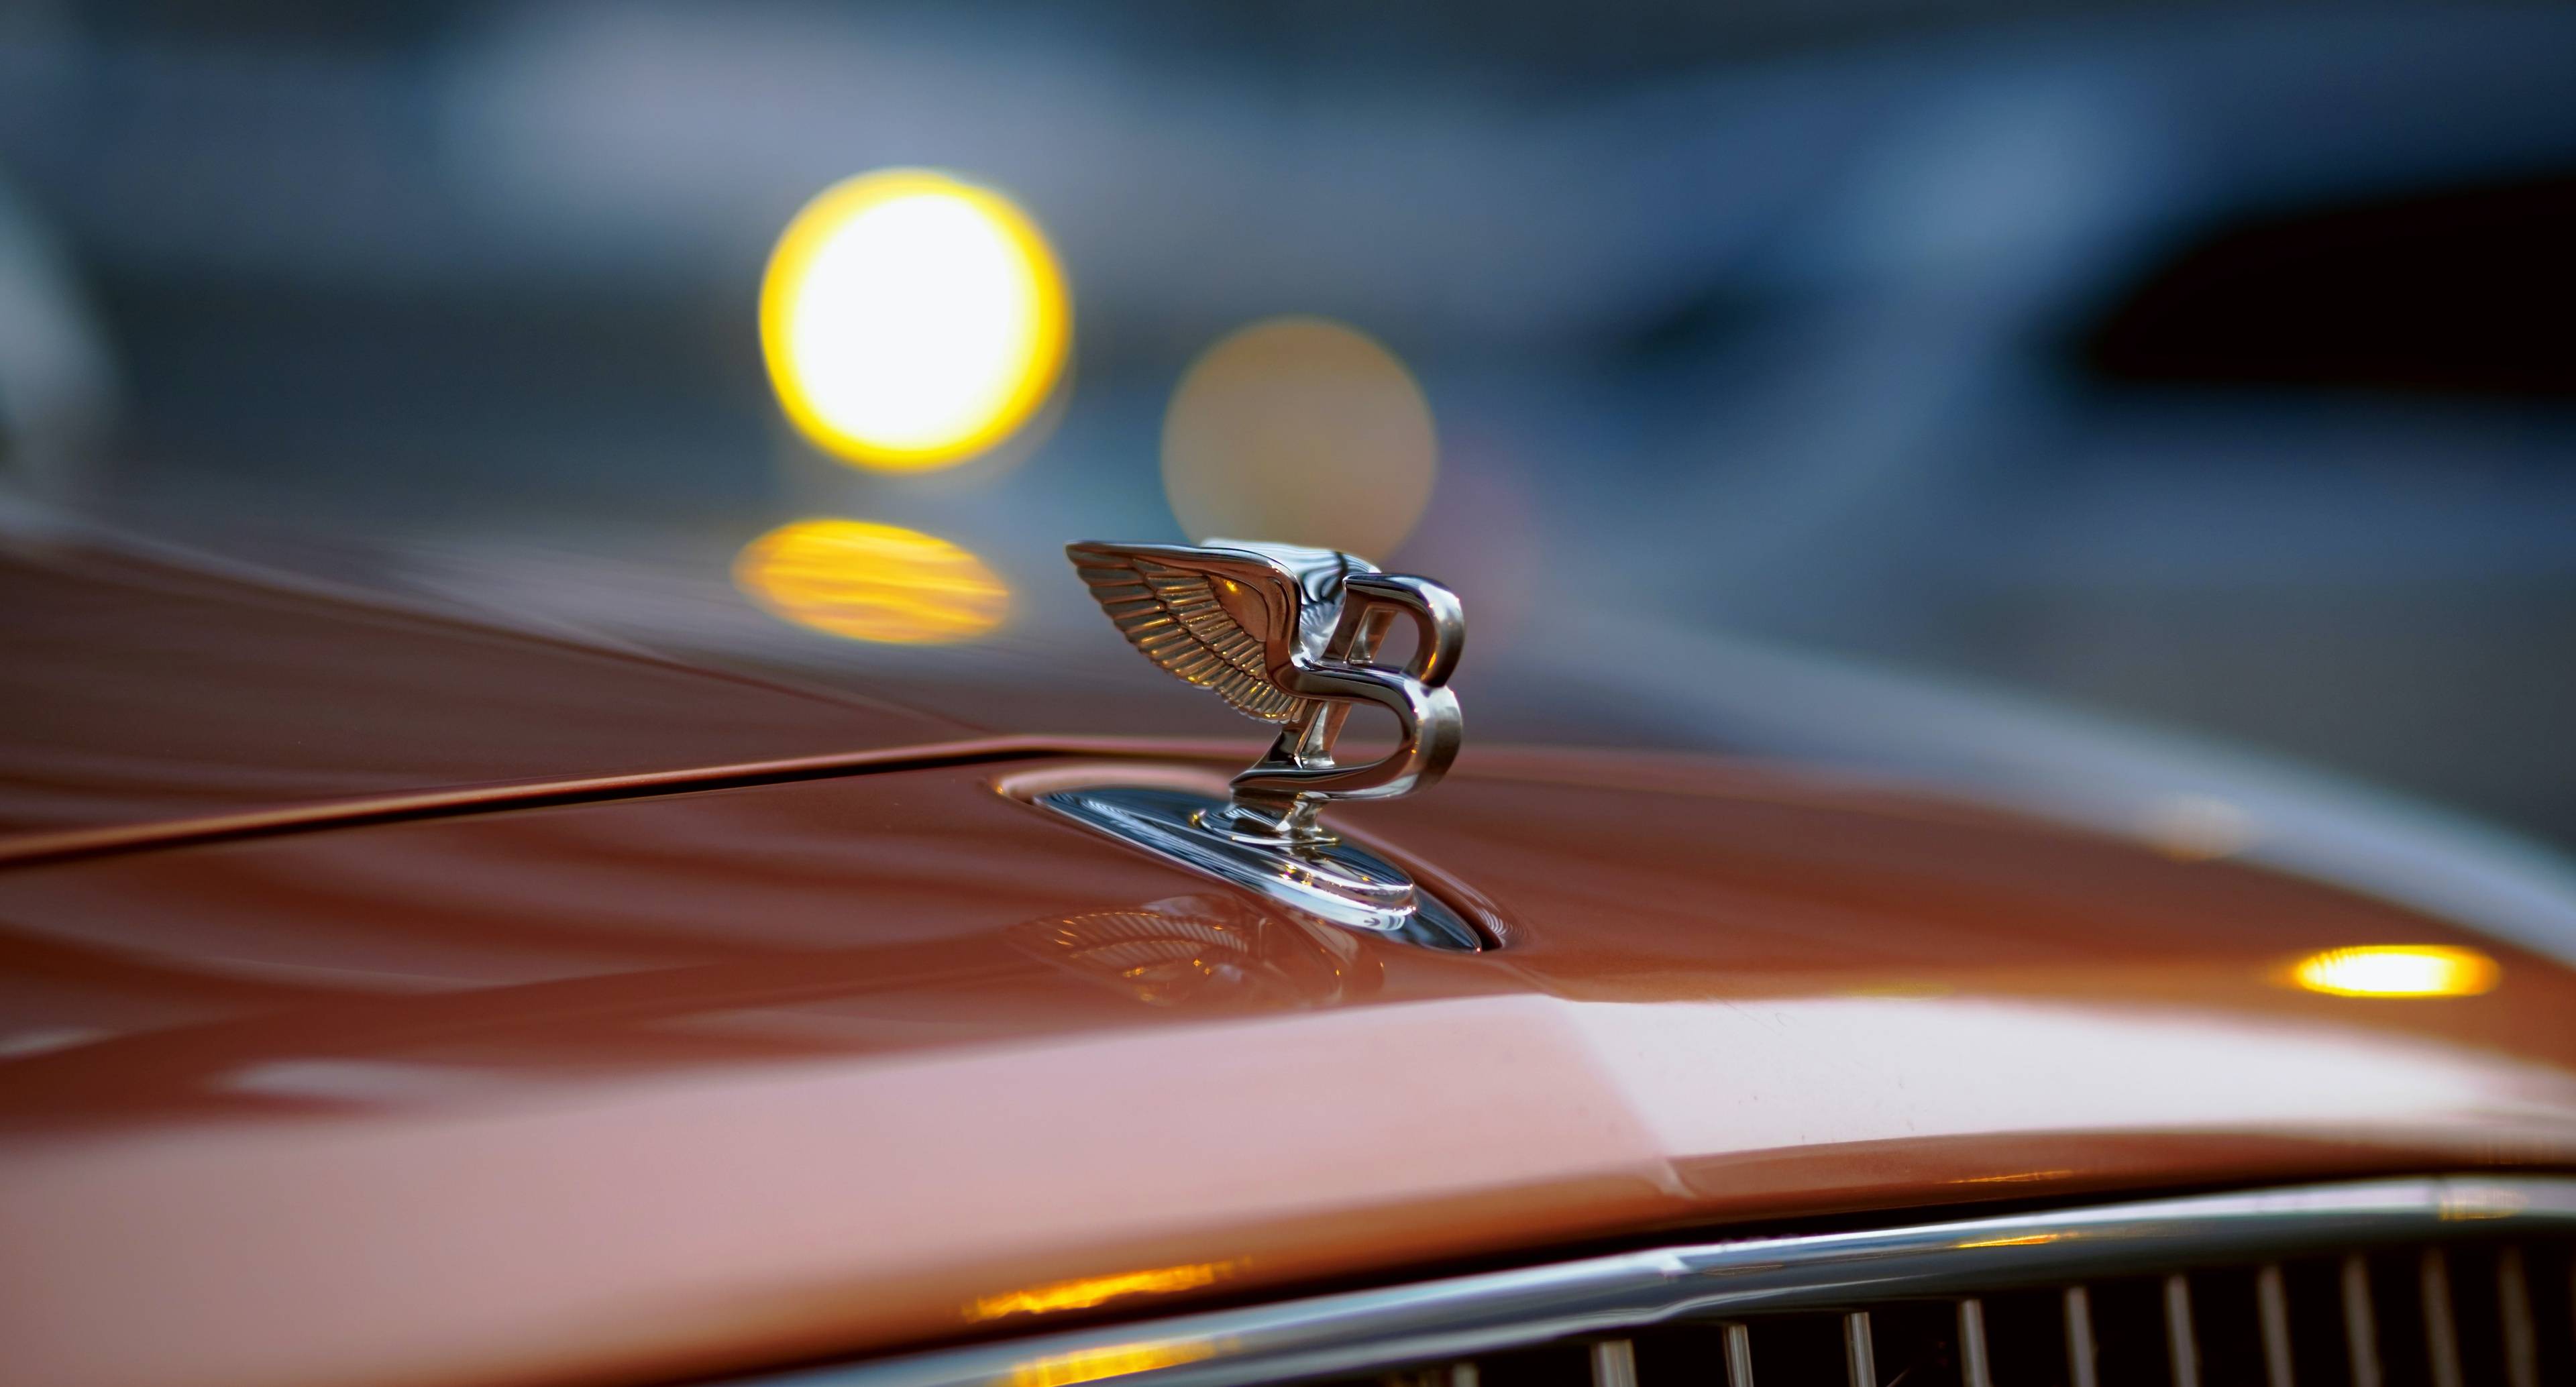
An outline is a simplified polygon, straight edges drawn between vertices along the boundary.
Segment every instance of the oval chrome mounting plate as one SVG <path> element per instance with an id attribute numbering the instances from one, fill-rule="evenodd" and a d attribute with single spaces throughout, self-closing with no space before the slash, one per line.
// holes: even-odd
<path id="1" fill-rule="evenodd" d="M 1436 949 L 1473 952 L 1487 947 L 1484 938 L 1455 910 L 1379 854 L 1344 839 L 1290 840 L 1249 834 L 1229 828 L 1229 800 L 1160 785 L 1094 785 L 1034 795 L 1032 802 L 1111 836 L 1328 922 Z"/>

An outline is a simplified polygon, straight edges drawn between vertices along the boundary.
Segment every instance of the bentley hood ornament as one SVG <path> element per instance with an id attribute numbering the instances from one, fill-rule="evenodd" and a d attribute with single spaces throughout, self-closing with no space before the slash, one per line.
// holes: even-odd
<path id="1" fill-rule="evenodd" d="M 1474 931 L 1396 866 L 1330 832 L 1317 817 L 1329 802 L 1403 796 L 1436 782 L 1455 757 L 1462 731 L 1458 701 L 1446 685 L 1463 650 L 1464 616 L 1456 595 L 1424 578 L 1383 573 L 1363 560 L 1332 550 L 1218 539 L 1203 547 L 1085 542 L 1066 550 L 1091 593 L 1129 641 L 1162 669 L 1212 691 L 1246 716 L 1281 726 L 1267 754 L 1233 778 L 1225 801 L 1163 788 L 1109 787 L 1047 794 L 1039 802 L 1119 836 L 1336 922 L 1456 949 L 1482 946 Z M 1365 705 L 1386 709 L 1397 722 L 1394 750 L 1373 760 L 1345 765 L 1333 755 L 1351 709 Z M 1376 655 L 1399 616 L 1414 626 L 1414 649 L 1401 668 L 1379 664 Z"/>
<path id="2" fill-rule="evenodd" d="M 1094 596 L 1130 642 L 1166 671 L 1212 690 L 1248 717 L 1285 725 L 1267 755 L 1233 779 L 1232 826 L 1293 840 L 1324 839 L 1315 815 L 1328 800 L 1395 797 L 1429 786 L 1445 772 L 1458 748 L 1462 727 L 1457 699 L 1445 686 L 1464 647 L 1464 616 L 1455 594 L 1423 578 L 1381 573 L 1368 563 L 1340 551 L 1220 540 L 1203 547 L 1085 542 L 1066 551 Z M 1332 754 L 1350 710 L 1361 703 L 1384 707 L 1397 718 L 1398 744 L 1394 753 L 1361 766 L 1340 766 Z M 1415 623 L 1418 646 L 1403 671 L 1378 667 L 1373 660 L 1398 613 Z"/>

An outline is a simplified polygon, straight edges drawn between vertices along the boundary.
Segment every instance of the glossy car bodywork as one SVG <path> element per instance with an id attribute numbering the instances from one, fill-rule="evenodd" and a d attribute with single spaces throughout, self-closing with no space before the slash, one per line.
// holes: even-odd
<path id="1" fill-rule="evenodd" d="M 2560 965 L 2362 897 L 2220 860 L 2187 860 L 1908 789 L 1753 763 L 1474 746 L 1437 793 L 1339 816 L 1479 916 L 1505 948 L 1442 955 L 1292 918 L 1022 803 L 1032 780 L 1217 777 L 1251 747 L 1056 741 L 88 550 L 13 557 L 12 648 L 0 843 L 0 1328 L 9 1379 L 35 1382 L 608 1382 L 734 1371 L 1643 1238 L 1911 1209 L 2407 1170 L 2576 1166 L 2576 980 Z M 2317 950 L 2366 943 L 2474 944 L 2503 969 L 2485 996 L 2396 1000 L 2322 996 L 2288 985 L 2288 964 Z"/>

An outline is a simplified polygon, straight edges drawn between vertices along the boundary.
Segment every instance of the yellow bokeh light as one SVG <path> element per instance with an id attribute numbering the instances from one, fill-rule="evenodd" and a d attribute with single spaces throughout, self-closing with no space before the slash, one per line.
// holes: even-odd
<path id="1" fill-rule="evenodd" d="M 2491 957 L 2472 949 L 2435 945 L 2382 945 L 2329 949 L 2300 960 L 2290 970 L 2291 980 L 2300 988 L 2331 995 L 2361 997 L 2437 997 L 2477 995 L 2491 990 L 2500 982 L 2501 968 Z"/>
<path id="2" fill-rule="evenodd" d="M 834 635 L 883 644 L 939 644 L 970 640 L 995 630 L 1008 614 L 1009 588 L 979 557 L 943 539 L 896 526 L 851 520 L 817 519 L 791 523 L 760 537 L 742 550 L 733 569 L 737 586 L 758 604 L 786 620 Z"/>
<path id="3" fill-rule="evenodd" d="M 1240 330 L 1209 348 L 1186 372 L 1167 411 L 1161 465 L 1169 502 L 1184 531 L 1195 540 L 1224 537 L 1338 548 L 1374 560 L 1386 559 L 1417 522 L 1431 495 L 1439 460 L 1429 403 L 1405 366 L 1382 345 L 1352 328 L 1322 319 L 1293 317 L 1261 321 Z"/>
<path id="4" fill-rule="evenodd" d="M 1051 393 L 1066 358 L 1070 314 L 1063 277 L 1041 231 L 1016 205 L 993 191 L 924 170 L 889 170 L 845 180 L 811 200 L 787 226 L 769 260 L 760 301 L 762 348 L 774 389 L 788 418 L 818 446 L 849 461 L 881 470 L 922 470 L 952 464 L 995 445 L 1026 421 Z"/>

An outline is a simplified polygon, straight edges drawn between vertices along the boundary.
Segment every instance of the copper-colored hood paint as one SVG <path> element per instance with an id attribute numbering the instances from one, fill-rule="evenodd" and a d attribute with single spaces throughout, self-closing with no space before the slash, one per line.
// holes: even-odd
<path id="1" fill-rule="evenodd" d="M 784 758 L 955 739 L 971 732 L 954 722 L 857 698 L 805 693 L 640 657 L 319 592 L 271 585 L 88 546 L 0 545 L 0 839 L 379 796 Z"/>
<path id="2" fill-rule="evenodd" d="M 239 692 L 224 733 L 155 752 L 154 723 L 57 710 L 86 678 L 140 706 L 138 657 L 62 647 L 89 675 L 8 673 L 14 699 L 62 718 L 76 774 L 37 786 L 26 822 L 133 832 L 0 869 L 0 1379 L 49 1383 L 488 1383 L 641 1381 L 1034 1328 L 1050 1303 L 1110 1315 L 1665 1233 L 1993 1199 L 2467 1165 L 2576 1166 L 2576 976 L 2501 945 L 2502 985 L 2477 998 L 2393 1001 L 2316 997 L 2281 980 L 2290 959 L 2339 944 L 2476 942 L 2433 920 L 2225 862 L 2190 862 L 1921 796 L 1738 763 L 1471 749 L 1448 784 L 1417 800 L 1345 811 L 1344 821 L 1489 906 L 1510 948 L 1440 956 L 1293 919 L 1009 798 L 1001 783 L 1080 767 L 1027 738 L 920 756 L 951 728 L 828 703 L 829 741 L 792 694 L 468 629 L 436 711 L 332 654 L 367 637 L 297 619 L 258 638 L 275 727 Z M 194 760 L 219 782 L 274 755 L 281 775 L 249 798 L 157 789 L 154 776 Z M 1103 773 L 1223 767 L 1187 746 L 1135 743 Z M 563 714 L 632 680 L 637 693 L 592 741 Z M 354 680 L 348 702 L 291 695 L 304 667 Z M 459 783 L 623 775 L 481 799 Z M 422 719 L 418 747 L 359 736 L 373 716 Z M 567 673 L 569 696 L 505 677 L 524 658 Z M 705 774 L 716 762 L 805 757 L 792 772 Z M 346 718 L 307 748 L 288 723 Z M 740 699 L 743 727 L 690 729 Z"/>
<path id="3" fill-rule="evenodd" d="M 1753 769 L 1486 752 L 1433 796 L 1347 818 L 1474 887 L 1516 934 L 1506 951 L 1447 957 L 1289 920 L 1003 796 L 1009 766 L 963 765 L 132 852 L 0 873 L 21 1056 L 0 1067 L 2 1339 L 22 1380 L 233 1382 L 617 1381 L 1023 1328 L 975 1307 L 1070 1279 L 1187 1266 L 1192 1294 L 1240 1293 L 1694 1225 L 2094 1190 L 2474 1164 L 2576 1163 L 2576 978 L 2502 947 L 2503 986 L 2479 999 L 2357 1002 L 2285 988 L 2285 961 L 2334 944 L 2462 939 L 2439 923 L 2221 862 L 2193 864 L 1954 806 Z"/>

